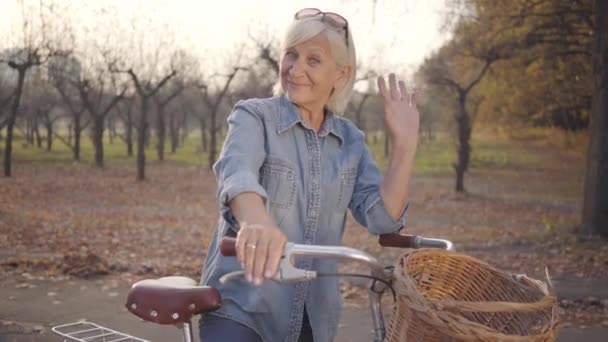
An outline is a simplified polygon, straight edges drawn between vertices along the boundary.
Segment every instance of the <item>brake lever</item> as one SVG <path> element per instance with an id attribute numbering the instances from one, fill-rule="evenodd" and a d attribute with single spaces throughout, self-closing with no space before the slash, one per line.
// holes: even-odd
<path id="1" fill-rule="evenodd" d="M 317 276 L 317 271 L 301 269 L 294 266 L 293 263 L 295 256 L 293 252 L 295 243 L 287 242 L 284 248 L 284 254 L 281 258 L 277 273 L 273 277 L 269 279 L 279 283 L 286 283 L 299 282 L 299 281 L 315 279 Z M 228 273 L 219 278 L 220 283 L 225 284 L 225 283 L 245 276 L 245 272 L 241 270 Z"/>

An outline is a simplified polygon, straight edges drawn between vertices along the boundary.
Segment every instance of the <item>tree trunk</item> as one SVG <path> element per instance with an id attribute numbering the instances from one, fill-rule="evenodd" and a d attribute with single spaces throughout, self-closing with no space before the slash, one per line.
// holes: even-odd
<path id="1" fill-rule="evenodd" d="M 144 130 L 144 140 L 145 148 L 147 148 L 150 146 L 151 136 L 149 124 L 147 122 L 147 118 L 146 119 L 146 126 Z M 147 116 L 147 114 L 146 113 L 146 118 Z"/>
<path id="2" fill-rule="evenodd" d="M 73 157 L 74 161 L 80 161 L 80 146 L 81 130 L 82 132 L 81 125 L 81 114 L 77 114 L 79 115 L 74 116 L 74 124 L 73 128 L 74 138 L 74 142 Z"/>
<path id="3" fill-rule="evenodd" d="M 108 115 L 108 120 L 109 138 L 109 144 L 113 144 L 113 141 L 116 134 L 115 121 L 114 117 L 115 116 L 111 115 L 109 117 Z"/>
<path id="4" fill-rule="evenodd" d="M 46 135 L 47 145 L 46 147 L 47 151 L 51 151 L 52 147 L 53 139 L 53 123 L 51 122 L 49 122 L 45 124 L 46 131 L 47 131 Z"/>
<path id="5" fill-rule="evenodd" d="M 216 134 L 217 136 L 216 118 L 217 114 L 216 111 L 212 111 L 210 119 L 211 119 L 210 126 L 210 137 L 208 161 L 208 165 L 209 169 L 212 169 L 214 162 L 215 164 L 216 150 L 217 146 L 216 145 Z"/>
<path id="6" fill-rule="evenodd" d="M 18 82 L 17 87 L 8 120 L 4 154 L 4 174 L 7 178 L 11 176 L 12 164 L 12 153 L 13 131 L 20 103 L 23 88 L 26 69 L 19 68 L 21 69 L 17 69 L 18 75 Z"/>
<path id="7" fill-rule="evenodd" d="M 127 120 L 125 130 L 126 128 L 126 136 L 127 154 L 128 158 L 133 156 L 133 119 L 131 114 L 130 111 L 127 114 Z"/>
<path id="8" fill-rule="evenodd" d="M 164 113 L 164 108 L 160 105 L 157 110 L 157 120 L 156 124 L 157 132 L 157 153 L 159 161 L 163 161 L 164 159 L 165 140 L 166 132 Z"/>
<path id="9" fill-rule="evenodd" d="M 148 130 L 147 115 L 148 98 L 141 96 L 141 109 L 140 120 L 138 129 L 137 150 L 137 180 L 141 181 L 145 180 L 145 166 L 146 160 L 145 156 L 146 136 Z"/>
<path id="10" fill-rule="evenodd" d="M 95 163 L 98 168 L 103 168 L 104 164 L 103 136 L 104 130 L 104 115 L 94 115 L 93 126 L 93 142 L 95 153 Z"/>
<path id="11" fill-rule="evenodd" d="M 595 0 L 595 19 L 594 42 L 592 54 L 593 72 L 593 95 L 590 122 L 589 126 L 590 136 L 588 151 L 587 169 L 585 181 L 582 222 L 585 230 L 598 233 L 608 238 L 608 112 L 608 1 Z"/>
<path id="12" fill-rule="evenodd" d="M 206 126 L 206 122 L 203 118 L 200 122 L 202 145 L 202 150 L 203 152 L 207 152 L 208 148 L 207 147 L 207 138 L 206 133 L 207 131 Z"/>
<path id="13" fill-rule="evenodd" d="M 42 137 L 39 130 L 39 124 L 38 119 L 37 117 L 33 119 L 33 129 L 36 140 L 36 144 L 38 148 L 42 148 Z"/>
<path id="14" fill-rule="evenodd" d="M 25 144 L 28 145 L 33 145 L 32 133 L 31 124 L 31 118 L 27 117 L 26 116 L 25 123 Z"/>
<path id="15" fill-rule="evenodd" d="M 466 110 L 466 95 L 460 98 L 459 105 L 459 110 L 456 118 L 458 134 L 458 145 L 457 149 L 458 157 L 457 163 L 453 166 L 456 172 L 456 179 L 455 192 L 465 192 L 464 183 L 464 176 L 468 168 L 470 157 L 470 150 L 471 122 L 469 114 Z"/>
<path id="16" fill-rule="evenodd" d="M 178 114 L 174 112 L 169 117 L 169 127 L 171 143 L 171 153 L 175 155 L 179 142 L 179 128 L 176 122 L 176 118 L 174 117 Z"/>

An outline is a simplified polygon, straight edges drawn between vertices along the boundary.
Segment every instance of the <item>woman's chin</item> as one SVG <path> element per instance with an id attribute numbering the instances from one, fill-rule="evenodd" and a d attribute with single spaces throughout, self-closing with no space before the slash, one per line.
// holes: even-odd
<path id="1" fill-rule="evenodd" d="M 286 94 L 288 99 L 292 102 L 298 104 L 298 103 L 305 102 L 306 96 L 298 92 L 294 91 L 287 91 Z"/>

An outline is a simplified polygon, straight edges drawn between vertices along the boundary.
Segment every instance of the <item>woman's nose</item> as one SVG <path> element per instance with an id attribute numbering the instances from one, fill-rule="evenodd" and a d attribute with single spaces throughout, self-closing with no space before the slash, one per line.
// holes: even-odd
<path id="1" fill-rule="evenodd" d="M 302 73 L 303 68 L 300 62 L 300 59 L 296 59 L 292 61 L 291 62 L 288 67 L 288 72 L 290 76 L 297 76 Z"/>

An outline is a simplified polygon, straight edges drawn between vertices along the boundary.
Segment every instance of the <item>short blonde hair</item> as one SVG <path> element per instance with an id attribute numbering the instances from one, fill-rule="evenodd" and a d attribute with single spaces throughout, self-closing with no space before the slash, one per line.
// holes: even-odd
<path id="1" fill-rule="evenodd" d="M 322 33 L 328 39 L 332 56 L 334 57 L 339 67 L 350 66 L 350 72 L 343 87 L 333 91 L 326 106 L 327 109 L 337 114 L 342 114 L 345 110 L 350 99 L 355 81 L 356 73 L 356 52 L 349 26 L 347 28 L 348 45 L 346 43 L 344 30 L 338 30 L 329 26 L 321 20 L 321 16 L 299 19 L 295 19 L 288 28 L 281 44 L 281 60 L 284 51 L 296 45 L 304 42 Z M 282 87 L 280 77 L 274 88 L 275 95 L 284 95 L 285 91 Z"/>

